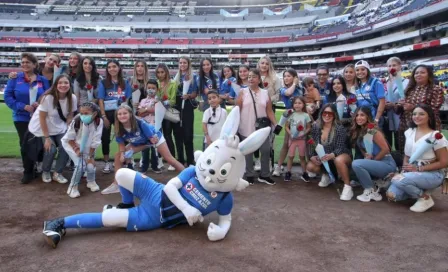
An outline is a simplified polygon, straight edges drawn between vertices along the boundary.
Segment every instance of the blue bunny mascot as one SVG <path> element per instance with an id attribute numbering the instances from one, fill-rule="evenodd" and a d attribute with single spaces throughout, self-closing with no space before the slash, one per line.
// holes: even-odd
<path id="1" fill-rule="evenodd" d="M 115 177 L 118 182 L 123 201 L 115 207 L 109 205 L 105 206 L 102 213 L 83 213 L 59 218 L 44 222 L 43 234 L 47 243 L 56 248 L 61 239 L 66 233 L 66 228 L 87 228 L 120 227 L 125 228 L 129 231 L 141 231 L 162 228 L 171 228 L 180 224 L 187 223 L 191 226 L 198 222 L 202 222 L 204 216 L 215 211 L 220 215 L 218 224 L 210 223 L 207 232 L 208 240 L 215 241 L 224 239 L 231 226 L 231 213 L 233 206 L 233 196 L 231 192 L 235 190 L 239 191 L 245 189 L 249 183 L 242 178 L 245 171 L 245 156 L 257 150 L 271 133 L 271 128 L 260 129 L 253 133 L 246 139 L 240 143 L 236 134 L 240 118 L 240 107 L 235 107 L 228 116 L 222 129 L 220 138 L 214 142 L 203 152 L 199 151 L 195 152 L 196 166 L 191 166 L 172 179 L 165 186 L 142 174 L 126 168 L 118 170 Z M 134 207 L 134 196 L 140 200 L 140 205 Z"/>

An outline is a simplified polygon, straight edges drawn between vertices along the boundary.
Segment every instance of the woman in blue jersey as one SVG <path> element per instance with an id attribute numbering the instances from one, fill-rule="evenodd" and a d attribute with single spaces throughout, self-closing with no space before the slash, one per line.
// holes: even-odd
<path id="1" fill-rule="evenodd" d="M 300 85 L 297 73 L 294 69 L 288 69 L 283 72 L 283 79 L 284 87 L 280 88 L 280 97 L 281 101 L 283 101 L 285 106 L 285 110 L 292 109 L 293 104 L 292 102 L 294 97 L 299 96 L 303 96 L 303 90 Z M 281 167 L 287 155 L 289 144 L 289 134 L 285 133 L 283 144 L 280 153 L 278 164 L 274 167 L 273 176 L 280 176 L 281 171 Z"/>
<path id="2" fill-rule="evenodd" d="M 366 61 L 362 60 L 356 63 L 355 66 L 356 75 L 358 80 L 358 84 L 356 92 L 357 104 L 358 107 L 366 106 L 370 108 L 373 117 L 376 124 L 380 127 L 382 127 L 383 118 L 382 118 L 386 103 L 385 98 L 385 92 L 383 84 L 376 78 L 371 75 L 370 68 L 369 64 Z"/>
<path id="3" fill-rule="evenodd" d="M 31 118 L 38 106 L 38 101 L 41 96 L 49 87 L 49 83 L 47 79 L 35 73 L 35 70 L 38 65 L 38 59 L 32 53 L 22 53 L 21 58 L 21 64 L 22 72 L 17 73 L 16 77 L 8 80 L 5 90 L 4 99 L 6 104 L 13 112 L 13 121 L 19 137 L 19 144 L 22 146 L 24 136 L 27 130 Z M 24 173 L 21 183 L 27 183 L 31 181 L 33 177 L 33 168 L 29 169 L 24 169 Z M 22 161 L 28 158 L 22 157 Z M 24 164 L 24 167 L 32 164 Z"/>
<path id="4" fill-rule="evenodd" d="M 210 58 L 206 58 L 201 60 L 200 64 L 199 73 L 195 78 L 194 91 L 201 95 L 201 99 L 203 102 L 202 108 L 199 110 L 204 111 L 209 108 L 208 100 L 207 95 L 209 90 L 214 90 L 220 93 L 219 83 L 219 79 L 218 75 L 214 73 L 213 64 Z"/>
<path id="5" fill-rule="evenodd" d="M 154 126 L 139 118 L 136 118 L 131 108 L 126 105 L 121 105 L 116 111 L 114 128 L 119 151 L 115 154 L 114 167 L 116 172 L 125 162 L 126 158 L 132 158 L 132 155 L 147 149 L 151 147 L 152 145 L 156 147 L 158 153 L 171 165 L 178 171 L 182 171 L 185 167 L 175 159 L 171 154 L 161 131 L 156 131 Z M 118 185 L 115 180 L 109 187 L 102 191 L 102 194 L 106 194 L 119 193 Z"/>
<path id="6" fill-rule="evenodd" d="M 102 151 L 105 163 L 103 173 L 111 173 L 111 166 L 109 162 L 111 125 L 115 122 L 115 112 L 119 106 L 129 98 L 132 92 L 131 87 L 123 78 L 122 69 L 118 61 L 114 60 L 107 61 L 106 78 L 100 82 L 98 89 L 98 96 L 100 109 L 104 124 L 102 135 Z"/>
<path id="7" fill-rule="evenodd" d="M 221 103 L 221 107 L 225 108 L 226 107 L 226 103 L 229 99 L 230 97 L 230 93 L 232 89 L 232 83 L 236 84 L 236 75 L 234 69 L 230 66 L 227 65 L 222 68 L 220 78 L 220 91 L 219 95 L 222 101 Z"/>
<path id="8" fill-rule="evenodd" d="M 242 64 L 238 69 L 238 74 L 236 82 L 239 88 L 237 91 L 233 86 L 230 90 L 229 97 L 229 103 L 234 105 L 235 104 L 235 100 L 238 96 L 239 89 L 245 88 L 247 88 L 249 84 L 248 79 L 250 67 L 248 65 Z"/>

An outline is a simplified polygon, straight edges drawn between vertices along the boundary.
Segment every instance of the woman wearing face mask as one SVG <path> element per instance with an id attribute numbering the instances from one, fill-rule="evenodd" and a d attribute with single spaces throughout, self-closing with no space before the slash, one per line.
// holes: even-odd
<path id="1" fill-rule="evenodd" d="M 239 89 L 246 88 L 247 88 L 248 84 L 248 78 L 250 67 L 247 65 L 242 64 L 238 69 L 238 74 L 236 84 L 241 88 Z M 229 103 L 233 105 L 234 105 L 236 101 L 235 100 L 238 96 L 238 95 L 234 89 L 232 87 L 229 94 Z"/>
<path id="2" fill-rule="evenodd" d="M 375 122 L 379 127 L 382 127 L 383 118 L 382 118 L 385 107 L 385 93 L 383 84 L 376 78 L 371 76 L 370 67 L 366 61 L 362 60 L 355 64 L 356 75 L 358 82 L 356 93 L 357 102 L 357 106 L 360 107 L 365 106 L 370 107 L 371 112 Z"/>
<path id="3" fill-rule="evenodd" d="M 24 137 L 27 130 L 32 115 L 39 105 L 38 100 L 49 87 L 49 81 L 34 72 L 38 64 L 37 58 L 32 53 L 22 53 L 21 57 L 22 63 L 21 61 L 22 72 L 17 73 L 17 78 L 9 79 L 5 90 L 4 97 L 5 103 L 13 112 L 13 121 L 18 134 L 20 147 L 22 147 Z M 33 168 L 28 169 L 24 168 L 24 174 L 21 183 L 28 183 L 34 178 Z M 22 157 L 23 163 L 28 158 Z M 33 96 L 30 92 L 35 92 L 34 98 Z"/>
<path id="4" fill-rule="evenodd" d="M 100 116 L 100 111 L 98 106 L 91 102 L 85 102 L 79 109 L 80 114 L 77 115 L 70 124 L 66 134 L 62 139 L 62 145 L 69 156 L 75 164 L 75 168 L 72 177 L 67 193 L 72 198 L 76 198 L 80 196 L 78 188 L 83 172 L 87 172 L 87 187 L 93 192 L 101 190 L 95 181 L 95 151 L 101 143 L 101 138 L 103 126 L 103 122 Z"/>
<path id="5" fill-rule="evenodd" d="M 176 99 L 177 85 L 175 80 L 171 80 L 169 72 L 167 65 L 163 63 L 159 63 L 157 66 L 155 71 L 159 86 L 157 94 L 158 99 L 162 102 L 165 107 L 172 107 L 176 104 Z M 172 136 L 173 132 L 173 127 L 175 123 L 167 120 L 163 120 L 162 125 L 162 130 L 167 144 L 171 154 L 175 155 L 176 150 L 174 144 Z M 176 169 L 171 165 L 169 165 L 168 170 L 173 171 Z"/>
<path id="6" fill-rule="evenodd" d="M 61 59 L 59 55 L 53 53 L 51 54 L 45 58 L 45 62 L 44 63 L 40 63 L 37 68 L 38 74 L 48 80 L 50 87 L 52 86 L 54 78 L 53 79 L 54 72 L 54 68 L 56 65 L 60 65 Z M 9 75 L 9 79 L 12 79 L 17 78 L 17 73 L 12 71 Z M 61 74 L 65 72 L 64 68 Z"/>
<path id="7" fill-rule="evenodd" d="M 131 86 L 124 80 L 121 67 L 118 61 L 114 60 L 110 60 L 107 62 L 106 79 L 102 80 L 99 85 L 98 92 L 99 105 L 104 123 L 104 126 L 102 136 L 102 148 L 105 164 L 103 171 L 103 173 L 111 173 L 111 164 L 109 163 L 110 143 L 111 126 L 115 121 L 115 110 L 132 95 Z"/>
<path id="8" fill-rule="evenodd" d="M 197 106 L 196 98 L 198 93 L 194 89 L 194 79 L 195 77 L 192 72 L 191 61 L 188 57 L 184 56 L 179 59 L 179 68 L 174 80 L 178 86 L 176 96 L 175 108 L 180 111 L 181 122 L 172 125 L 176 148 L 178 161 L 182 164 L 195 165 L 194 156 L 193 138 L 194 132 L 194 110 Z M 186 83 L 189 87 L 186 90 L 186 94 L 183 94 L 184 87 L 187 88 Z"/>
<path id="9" fill-rule="evenodd" d="M 398 150 L 398 131 L 400 123 L 400 115 L 395 112 L 395 104 L 400 100 L 400 96 L 396 82 L 396 76 L 402 73 L 401 66 L 401 60 L 396 57 L 391 57 L 387 62 L 389 74 L 386 84 L 387 88 L 387 93 L 392 92 L 392 95 L 387 94 L 386 99 L 386 104 L 385 106 L 387 117 L 386 121 L 383 126 L 383 131 L 388 142 L 390 146 L 397 150 Z M 405 90 L 410 80 L 406 79 L 401 79 L 403 87 L 403 90 Z M 391 70 L 395 70 L 395 74 L 390 73 Z"/>
<path id="10" fill-rule="evenodd" d="M 79 106 L 87 102 L 91 102 L 97 104 L 98 92 L 98 88 L 101 81 L 100 75 L 97 71 L 95 61 L 90 56 L 83 58 L 78 75 L 73 84 L 74 88 L 74 93 L 77 97 L 78 105 Z"/>
<path id="11" fill-rule="evenodd" d="M 307 166 L 307 170 L 309 173 L 318 174 L 322 172 L 324 168 L 322 162 L 328 161 L 331 171 L 336 179 L 339 175 L 344 183 L 344 188 L 339 200 L 348 201 L 353 197 L 353 191 L 350 185 L 349 170 L 352 160 L 350 151 L 347 147 L 347 134 L 345 129 L 339 122 L 336 106 L 333 104 L 325 104 L 320 111 L 319 119 L 312 125 L 311 132 L 312 139 L 315 144 L 320 144 L 324 147 L 325 155 L 321 158 L 318 156 L 314 145 L 309 147 L 310 159 Z M 327 187 L 332 183 L 328 173 L 323 173 L 321 180 L 318 185 L 320 187 Z"/>
<path id="12" fill-rule="evenodd" d="M 379 179 L 383 179 L 390 173 L 395 172 L 397 167 L 395 162 L 390 153 L 390 149 L 386 140 L 383 134 L 374 123 L 371 113 L 370 107 L 362 106 L 355 111 L 353 124 L 350 135 L 351 135 L 351 142 L 353 146 L 357 145 L 364 158 L 362 159 L 355 159 L 353 162 L 352 167 L 359 181 L 364 189 L 363 194 L 357 196 L 358 201 L 369 202 L 372 200 L 381 201 L 382 197 L 372 179 L 372 177 Z M 373 135 L 372 144 L 373 148 L 371 153 L 367 150 L 364 141 L 364 136 L 369 133 Z"/>
<path id="13" fill-rule="evenodd" d="M 69 158 L 62 146 L 61 139 L 66 133 L 68 124 L 70 124 L 73 118 L 73 114 L 76 110 L 77 103 L 75 95 L 71 93 L 70 82 L 70 78 L 64 74 L 57 77 L 53 85 L 42 97 L 39 105 L 29 124 L 29 132 L 38 137 L 42 137 L 44 148 L 43 167 L 42 178 L 43 182 L 49 183 L 53 180 L 65 184 L 68 180 L 62 176 L 62 172 Z M 58 155 L 56 163 L 55 171 L 52 178 L 50 172 L 53 161 L 58 150 Z"/>
<path id="14" fill-rule="evenodd" d="M 201 99 L 203 102 L 202 108 L 200 110 L 204 111 L 209 108 L 208 100 L 207 96 L 209 90 L 214 90 L 220 93 L 219 79 L 218 75 L 214 72 L 212 60 L 208 58 L 206 58 L 201 60 L 200 64 L 199 73 L 196 77 L 194 83 L 194 88 L 193 90 L 197 93 L 201 95 Z"/>
<path id="15" fill-rule="evenodd" d="M 251 69 L 249 75 L 249 84 L 248 88 L 241 89 L 237 100 L 237 104 L 241 109 L 241 118 L 238 131 L 241 141 L 246 138 L 257 129 L 270 126 L 276 127 L 277 123 L 273 110 L 271 101 L 267 91 L 261 87 L 261 75 L 259 69 Z M 270 136 L 268 137 L 260 148 L 261 158 L 261 171 L 257 181 L 271 185 L 275 185 L 275 181 L 270 178 L 270 166 L 271 142 Z M 246 179 L 250 184 L 254 184 L 255 175 L 253 161 L 253 154 L 248 154 L 246 157 Z"/>
<path id="16" fill-rule="evenodd" d="M 435 116 L 431 106 L 423 104 L 417 104 L 413 111 L 412 120 L 409 128 L 405 133 L 406 140 L 404 161 L 402 169 L 403 173 L 395 176 L 386 194 L 389 200 L 394 201 L 401 201 L 410 198 L 418 199 L 410 209 L 412 212 L 424 212 L 435 205 L 430 192 L 441 185 L 445 177 L 445 170 L 448 166 L 448 150 L 447 152 L 448 143 L 443 134 L 437 132 L 436 127 Z M 433 141 L 436 139 L 434 145 L 412 164 L 409 163 L 411 156 L 416 152 L 418 145 L 427 140 Z M 437 140 L 437 134 L 442 138 Z"/>
<path id="17" fill-rule="evenodd" d="M 82 55 L 77 52 L 72 52 L 69 57 L 69 63 L 67 71 L 71 79 L 71 83 L 73 84 L 75 79 L 77 78 L 77 75 L 79 71 L 81 71 L 80 67 L 83 59 Z"/>
<path id="18" fill-rule="evenodd" d="M 428 66 L 420 64 L 414 69 L 411 75 L 409 83 L 405 90 L 405 99 L 398 102 L 395 107 L 396 112 L 402 112 L 400 119 L 400 126 L 398 134 L 398 149 L 400 152 L 404 152 L 405 142 L 406 142 L 404 132 L 409 128 L 409 124 L 412 120 L 412 113 L 416 104 L 427 104 L 432 108 L 435 118 L 435 130 L 441 130 L 441 122 L 439 112 L 444 99 L 442 89 L 434 83 L 434 75 L 432 69 Z"/>
<path id="19" fill-rule="evenodd" d="M 357 90 L 356 84 L 357 86 L 356 79 L 355 67 L 353 64 L 350 64 L 346 65 L 343 71 L 343 76 L 346 83 L 347 89 L 348 92 L 352 94 L 356 94 L 356 88 Z"/>

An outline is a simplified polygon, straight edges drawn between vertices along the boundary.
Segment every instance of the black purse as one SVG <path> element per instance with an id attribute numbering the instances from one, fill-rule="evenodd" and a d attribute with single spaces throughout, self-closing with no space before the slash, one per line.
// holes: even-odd
<path id="1" fill-rule="evenodd" d="M 251 95 L 253 102 L 254 109 L 256 118 L 255 127 L 256 131 L 257 130 L 267 127 L 271 126 L 271 122 L 269 118 L 268 117 L 264 117 L 258 118 L 256 106 L 255 100 L 251 89 L 249 89 L 249 91 Z"/>

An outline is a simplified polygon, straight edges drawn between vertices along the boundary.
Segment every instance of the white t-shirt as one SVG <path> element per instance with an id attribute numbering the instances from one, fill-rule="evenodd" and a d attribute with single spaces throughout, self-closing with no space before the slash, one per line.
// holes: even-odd
<path id="1" fill-rule="evenodd" d="M 434 131 L 423 136 L 415 143 L 415 137 L 417 129 L 415 128 L 411 128 L 404 132 L 406 138 L 405 149 L 405 155 L 411 157 L 413 153 L 417 150 L 419 143 L 431 137 L 431 140 L 434 140 L 434 135 L 438 132 Z M 425 152 L 417 161 L 427 162 L 436 159 L 435 151 L 442 148 L 447 148 L 448 144 L 448 140 L 444 137 L 441 139 L 436 141 L 432 148 Z"/>
<path id="2" fill-rule="evenodd" d="M 215 112 L 215 116 L 213 116 L 213 110 L 211 107 L 209 108 L 204 112 L 202 122 L 208 125 L 207 126 L 208 133 L 212 141 L 212 142 L 218 139 L 219 139 L 220 133 L 225 121 L 227 117 L 227 111 L 218 105 Z M 206 139 L 204 139 L 204 142 L 206 142 Z M 213 124 L 208 124 L 210 123 L 215 123 Z"/>
<path id="3" fill-rule="evenodd" d="M 67 124 L 60 117 L 56 108 L 53 104 L 54 97 L 51 95 L 47 95 L 42 99 L 41 103 L 32 117 L 28 127 L 29 131 L 36 136 L 40 137 L 44 136 L 42 129 L 40 125 L 39 115 L 40 111 L 47 112 L 47 116 L 46 120 L 49 136 L 53 136 L 63 134 L 67 131 Z M 68 109 L 67 98 L 59 101 L 62 111 L 63 115 L 67 118 L 68 114 Z M 75 112 L 77 108 L 77 100 L 75 95 L 71 93 L 72 99 L 72 112 Z"/>

